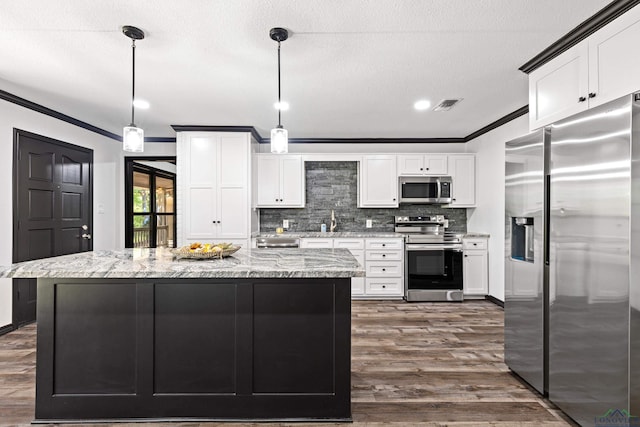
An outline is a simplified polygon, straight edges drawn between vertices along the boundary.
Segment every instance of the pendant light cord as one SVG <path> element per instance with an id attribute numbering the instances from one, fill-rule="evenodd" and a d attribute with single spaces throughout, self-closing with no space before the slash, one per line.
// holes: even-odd
<path id="1" fill-rule="evenodd" d="M 278 52 L 277 50 L 278 58 L 278 127 L 282 127 L 281 122 L 281 113 L 282 109 L 281 96 L 281 84 L 280 63 L 280 48 L 281 44 L 279 40 L 278 43 Z"/>
<path id="2" fill-rule="evenodd" d="M 135 126 L 134 114 L 135 108 L 134 104 L 135 96 L 135 47 L 136 49 L 135 43 L 135 39 L 132 39 L 132 91 L 131 114 L 131 122 L 132 126 Z"/>

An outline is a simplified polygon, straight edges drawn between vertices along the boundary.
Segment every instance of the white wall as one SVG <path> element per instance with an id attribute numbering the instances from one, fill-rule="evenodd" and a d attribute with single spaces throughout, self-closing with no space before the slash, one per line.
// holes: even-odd
<path id="1" fill-rule="evenodd" d="M 41 135 L 72 144 L 92 149 L 94 153 L 93 211 L 94 215 L 92 231 L 94 250 L 124 248 L 124 160 L 120 142 L 42 114 L 30 110 L 5 101 L 0 100 L 0 200 L 5 201 L 0 209 L 0 235 L 4 237 L 0 241 L 0 265 L 9 265 L 12 261 L 12 202 L 13 132 L 15 128 Z M 12 323 L 12 279 L 0 279 L 0 327 L 7 325 Z M 150 143 L 145 145 L 145 156 L 175 156 L 175 143 Z"/>
<path id="2" fill-rule="evenodd" d="M 467 210 L 468 225 L 467 230 L 474 232 L 485 232 L 490 234 L 489 245 L 489 294 L 498 299 L 504 301 L 504 241 L 505 237 L 504 222 L 504 202 L 505 192 L 504 188 L 505 170 L 505 142 L 528 133 L 528 115 L 524 115 L 506 124 L 467 143 L 467 152 L 477 153 L 476 160 L 477 173 L 476 190 L 477 208 Z"/>

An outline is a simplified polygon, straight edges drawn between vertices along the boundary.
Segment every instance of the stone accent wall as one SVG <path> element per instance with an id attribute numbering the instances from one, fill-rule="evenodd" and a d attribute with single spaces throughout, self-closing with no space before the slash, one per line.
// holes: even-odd
<path id="1" fill-rule="evenodd" d="M 260 208 L 260 228 L 262 232 L 274 232 L 277 227 L 281 227 L 284 219 L 289 219 L 289 231 L 298 232 L 319 232 L 322 223 L 326 224 L 329 232 L 331 210 L 334 209 L 338 227 L 335 231 L 361 231 L 394 232 L 393 220 L 396 215 L 416 216 L 421 215 L 445 215 L 449 220 L 449 231 L 466 232 L 466 208 L 442 208 L 438 205 L 402 205 L 398 208 L 357 208 L 357 162 L 305 162 L 306 182 L 306 208 L 274 209 Z M 373 219 L 373 228 L 365 229 L 365 219 Z"/>

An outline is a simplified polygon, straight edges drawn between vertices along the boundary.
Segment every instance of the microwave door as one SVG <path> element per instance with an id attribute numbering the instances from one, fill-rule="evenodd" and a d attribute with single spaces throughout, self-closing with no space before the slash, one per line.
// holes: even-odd
<path id="1" fill-rule="evenodd" d="M 436 202 L 437 200 L 439 189 L 438 182 L 406 182 L 401 184 L 401 201 L 405 203 L 421 203 Z"/>

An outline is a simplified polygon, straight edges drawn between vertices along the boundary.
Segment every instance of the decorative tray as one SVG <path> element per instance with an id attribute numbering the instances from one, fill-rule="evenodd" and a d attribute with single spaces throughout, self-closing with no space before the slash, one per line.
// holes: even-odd
<path id="1" fill-rule="evenodd" d="M 176 256 L 176 259 L 218 259 L 229 256 L 238 251 L 242 247 L 226 243 L 218 244 L 205 244 L 193 243 L 195 244 L 185 246 L 178 248 L 173 251 Z"/>

